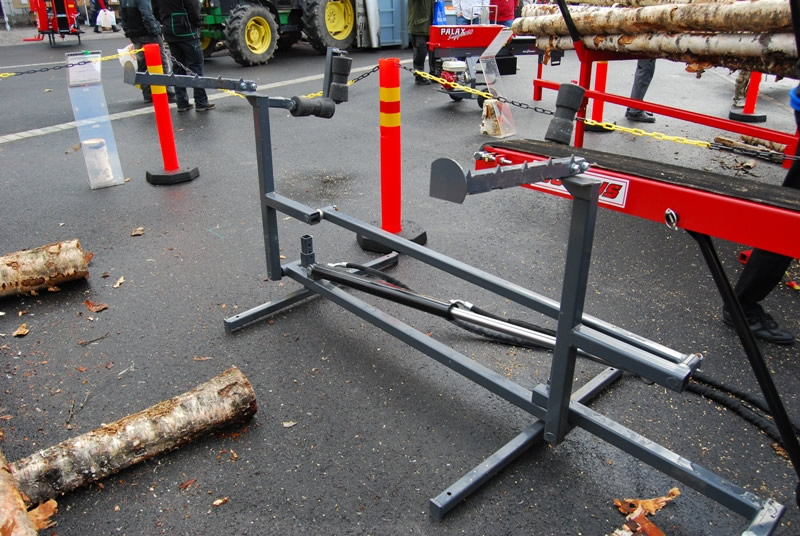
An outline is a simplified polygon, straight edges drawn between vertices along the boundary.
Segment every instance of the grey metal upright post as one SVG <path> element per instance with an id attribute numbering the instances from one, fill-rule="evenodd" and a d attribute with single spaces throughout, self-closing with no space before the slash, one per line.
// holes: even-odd
<path id="1" fill-rule="evenodd" d="M 267 203 L 267 195 L 274 192 L 275 188 L 269 116 L 269 97 L 260 95 L 251 95 L 246 96 L 253 109 L 258 173 L 259 177 L 259 189 L 267 269 L 269 280 L 277 281 L 281 279 L 282 275 L 277 227 L 277 211 Z"/>
<path id="2" fill-rule="evenodd" d="M 552 362 L 544 439 L 551 443 L 560 443 L 569 429 L 567 421 L 577 350 L 572 334 L 574 329 L 579 326 L 582 320 L 597 210 L 597 203 L 601 182 L 587 177 L 577 177 L 564 180 L 563 184 L 574 198 L 572 210 L 556 342 Z"/>

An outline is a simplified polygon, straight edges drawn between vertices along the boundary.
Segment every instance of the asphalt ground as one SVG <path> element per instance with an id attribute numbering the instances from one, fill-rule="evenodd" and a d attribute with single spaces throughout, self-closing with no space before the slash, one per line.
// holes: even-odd
<path id="1" fill-rule="evenodd" d="M 198 166 L 199 179 L 169 188 L 147 184 L 144 173 L 163 169 L 152 113 L 134 88 L 124 85 L 117 60 L 103 65 L 104 88 L 126 181 L 122 186 L 90 191 L 62 69 L 1 79 L 0 161 L 1 252 L 6 253 L 75 237 L 94 255 L 89 281 L 63 285 L 60 291 L 0 300 L 0 352 L 5 380 L 0 406 L 6 458 L 15 460 L 186 391 L 235 364 L 252 380 L 260 411 L 247 427 L 205 438 L 59 498 L 57 535 L 222 534 L 475 534 L 596 535 L 610 533 L 624 522 L 612 499 L 656 497 L 677 485 L 684 494 L 652 518 L 669 535 L 726 535 L 742 533 L 748 521 L 582 430 L 574 430 L 561 445 L 535 447 L 439 522 L 428 517 L 428 502 L 526 427 L 533 418 L 329 302 L 314 299 L 229 336 L 221 320 L 297 289 L 293 281 L 266 282 L 252 111 L 245 100 L 212 90 L 213 113 L 171 114 L 181 166 Z M 455 103 L 432 87 L 415 87 L 410 73 L 402 72 L 403 218 L 428 232 L 428 247 L 552 298 L 559 299 L 570 202 L 519 188 L 472 196 L 461 206 L 428 197 L 429 163 L 444 155 L 470 167 L 473 152 L 490 139 L 479 134 L 480 110 L 473 99 Z M 704 353 L 703 373 L 753 393 L 757 385 L 734 333 L 722 324 L 719 297 L 692 238 L 661 225 L 604 210 L 599 213 L 586 308 L 588 313 L 680 351 Z M 718 404 L 692 394 L 671 392 L 627 374 L 591 404 L 592 408 L 754 493 L 787 505 L 778 535 L 796 535 L 800 517 L 794 502 L 795 472 L 768 436 Z M 342 212 L 373 223 L 380 220 L 378 82 L 376 73 L 355 84 L 332 119 L 294 118 L 279 109 L 270 112 L 277 192 L 312 206 L 337 205 Z M 490 343 L 438 319 L 369 297 L 364 299 L 528 388 L 548 379 L 550 353 Z M 747 171 L 744 157 L 618 133 L 587 135 L 586 147 L 780 184 L 785 170 L 760 160 Z M 244 70 L 220 52 L 206 63 L 206 75 L 253 79 L 270 96 L 304 95 L 320 90 L 323 59 L 302 43 L 263 66 Z M 699 79 L 674 62 L 659 61 L 648 99 L 726 117 L 734 79 L 726 70 L 709 70 Z M 411 259 L 403 258 L 391 274 L 418 291 L 443 300 L 463 298 L 495 313 L 552 326 L 553 322 Z M 299 258 L 299 236 L 312 234 L 318 262 L 367 261 L 352 234 L 326 223 L 312 227 L 280 218 L 282 254 L 288 262 Z M 64 63 L 64 53 L 82 50 L 75 42 L 51 48 L 46 42 L 7 45 L 0 54 L 0 72 L 40 70 Z M 760 344 L 790 415 L 798 419 L 798 348 Z M 768 128 L 794 130 L 787 94 L 794 81 L 769 81 L 763 85 L 758 110 L 768 115 Z M 503 78 L 509 98 L 553 110 L 556 94 L 547 91 L 539 104 L 530 100 L 535 58 L 521 58 L 517 75 Z M 793 332 L 800 333 L 799 294 L 781 284 L 765 301 L 765 307 Z M 519 138 L 543 138 L 550 116 L 519 109 L 514 115 Z M 710 140 L 718 131 L 661 117 L 651 130 Z M 411 58 L 408 50 L 354 52 L 353 77 L 369 70 L 382 57 Z M 608 90 L 626 95 L 633 76 L 633 62 L 611 62 Z M 86 35 L 81 46 L 110 55 L 127 43 L 111 33 Z M 717 240 L 718 251 L 732 280 L 742 269 L 735 256 L 747 246 Z M 578 77 L 576 59 L 569 53 L 560 67 L 546 67 L 545 76 L 560 82 Z M 600 366 L 580 360 L 575 384 L 586 382 Z M 606 106 L 606 117 L 628 127 L 620 107 Z M 108 310 L 91 314 L 85 300 L 108 304 Z M 10 335 L 24 321 L 31 332 L 23 338 Z M 144 236 L 130 236 L 136 226 L 145 228 Z M 798 230 L 780 229 L 791 240 Z"/>

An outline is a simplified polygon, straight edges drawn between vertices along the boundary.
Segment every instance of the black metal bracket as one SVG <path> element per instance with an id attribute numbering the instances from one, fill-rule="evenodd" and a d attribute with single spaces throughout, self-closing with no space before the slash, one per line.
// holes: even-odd
<path id="1" fill-rule="evenodd" d="M 151 74 L 144 72 L 137 72 L 135 66 L 129 62 L 124 65 L 123 76 L 124 83 L 132 85 L 174 86 L 192 88 L 221 89 L 242 92 L 255 92 L 258 88 L 256 81 L 227 79 L 219 77 L 208 77 L 168 74 Z"/>

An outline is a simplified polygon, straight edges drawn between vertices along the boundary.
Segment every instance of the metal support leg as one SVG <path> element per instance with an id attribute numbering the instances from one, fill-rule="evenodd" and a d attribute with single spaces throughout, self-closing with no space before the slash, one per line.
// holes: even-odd
<path id="1" fill-rule="evenodd" d="M 545 420 L 545 440 L 551 443 L 561 443 L 568 429 L 567 414 L 572 387 L 577 350 L 572 335 L 573 330 L 581 324 L 590 262 L 600 185 L 598 180 L 583 177 L 567 179 L 563 184 L 574 197 L 560 310 L 554 354 L 552 362 L 550 380 L 550 394 L 547 403 L 547 416 Z"/>
<path id="2" fill-rule="evenodd" d="M 766 401 L 781 437 L 781 441 L 799 477 L 800 477 L 800 444 L 791 422 L 766 364 L 762 353 L 756 342 L 755 337 L 749 328 L 744 312 L 726 275 L 717 255 L 710 236 L 689 231 L 690 235 L 697 241 L 721 296 L 725 306 L 731 314 L 736 332 L 740 339 L 746 355 Z M 796 500 L 800 507 L 800 482 L 796 491 Z"/>

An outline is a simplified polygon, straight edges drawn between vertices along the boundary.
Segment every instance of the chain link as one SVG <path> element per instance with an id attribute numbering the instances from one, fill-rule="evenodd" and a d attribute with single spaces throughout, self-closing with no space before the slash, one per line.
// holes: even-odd
<path id="1" fill-rule="evenodd" d="M 363 73 L 357 77 L 353 79 L 348 81 L 348 87 L 366 78 L 379 70 L 379 66 L 376 65 L 370 70 Z M 317 98 L 323 96 L 323 91 L 319 91 L 311 94 L 304 95 L 305 98 Z"/>
<path id="2" fill-rule="evenodd" d="M 120 54 L 116 54 L 109 56 L 105 56 L 97 59 L 85 60 L 75 63 L 70 63 L 63 65 L 58 65 L 51 67 L 45 67 L 40 69 L 17 72 L 10 72 L 0 73 L 0 79 L 17 76 L 48 72 L 61 70 L 88 64 L 116 59 L 128 54 L 132 55 L 143 51 L 143 48 Z"/>
<path id="3" fill-rule="evenodd" d="M 774 162 L 777 161 L 781 161 L 784 159 L 792 161 L 800 160 L 800 157 L 783 153 L 768 149 L 750 149 L 738 147 L 732 147 L 727 145 L 714 142 L 709 144 L 709 149 L 740 154 L 746 156 L 761 158 Z"/>

